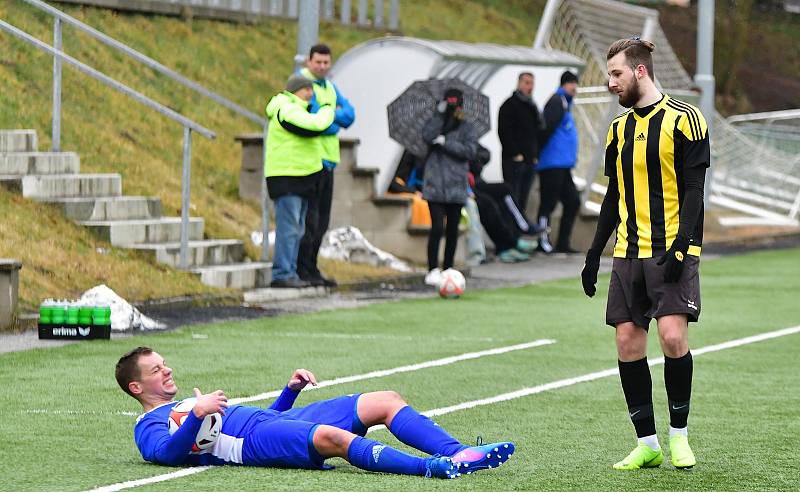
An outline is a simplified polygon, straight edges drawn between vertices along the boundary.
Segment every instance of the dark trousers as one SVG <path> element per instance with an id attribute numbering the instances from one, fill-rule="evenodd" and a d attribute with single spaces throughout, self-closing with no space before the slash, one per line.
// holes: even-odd
<path id="1" fill-rule="evenodd" d="M 489 237 L 494 244 L 496 253 L 500 253 L 509 249 L 516 247 L 517 241 L 519 237 L 512 220 L 507 212 L 506 214 L 503 209 L 505 205 L 489 193 L 482 190 L 482 187 L 477 186 L 474 188 L 475 198 L 479 212 L 481 224 Z"/>
<path id="2" fill-rule="evenodd" d="M 458 230 L 461 213 L 462 204 L 432 202 L 428 202 L 429 209 L 431 217 L 431 227 L 427 245 L 428 269 L 431 270 L 438 267 L 438 254 L 441 238 L 444 231 L 446 237 L 443 270 L 453 267 L 454 259 L 458 238 Z"/>
<path id="3" fill-rule="evenodd" d="M 308 208 L 305 223 L 305 233 L 301 240 L 297 260 L 297 272 L 299 277 L 304 280 L 317 279 L 321 278 L 321 273 L 318 268 L 317 259 L 323 237 L 329 226 L 332 203 L 334 180 L 334 170 L 323 169 L 314 196 L 308 200 Z"/>
<path id="4" fill-rule="evenodd" d="M 580 198 L 571 175 L 571 169 L 560 169 L 539 170 L 541 199 L 538 217 L 545 217 L 549 225 L 551 215 L 557 203 L 561 202 L 563 208 L 556 247 L 558 249 L 568 249 L 570 245 L 570 238 L 575 219 L 580 207 Z"/>
<path id="5" fill-rule="evenodd" d="M 530 221 L 513 197 L 510 187 L 505 182 L 497 183 L 488 183 L 484 181 L 479 181 L 474 188 L 476 195 L 479 193 L 490 196 L 498 205 L 505 223 L 509 224 L 514 230 L 515 236 L 522 234 L 526 234 L 530 232 Z"/>
<path id="6" fill-rule="evenodd" d="M 511 189 L 511 194 L 514 200 L 520 207 L 522 211 L 526 211 L 530 191 L 533 185 L 536 173 L 535 169 L 532 163 L 528 162 L 514 162 L 513 160 L 503 158 L 502 163 L 503 180 Z"/>

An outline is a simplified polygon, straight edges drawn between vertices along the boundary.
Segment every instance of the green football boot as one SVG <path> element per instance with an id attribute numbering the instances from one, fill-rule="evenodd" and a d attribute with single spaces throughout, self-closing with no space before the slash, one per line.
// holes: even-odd
<path id="1" fill-rule="evenodd" d="M 639 443 L 637 447 L 623 460 L 613 465 L 613 468 L 617 470 L 634 470 L 642 468 L 650 468 L 660 466 L 663 462 L 663 453 L 661 449 L 655 450 L 643 443 Z"/>
<path id="2" fill-rule="evenodd" d="M 670 437 L 669 442 L 670 453 L 671 461 L 674 467 L 680 469 L 685 469 L 692 468 L 696 463 L 696 459 L 689 445 L 687 437 L 681 434 L 677 434 Z"/>

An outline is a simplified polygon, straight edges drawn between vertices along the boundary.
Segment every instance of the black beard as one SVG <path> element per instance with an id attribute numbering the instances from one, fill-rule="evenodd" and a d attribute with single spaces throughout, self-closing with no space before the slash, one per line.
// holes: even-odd
<path id="1" fill-rule="evenodd" d="M 626 108 L 630 108 L 636 104 L 640 100 L 641 96 L 640 86 L 639 88 L 638 80 L 634 79 L 634 83 L 630 88 L 624 95 L 622 94 L 619 95 L 619 104 Z"/>

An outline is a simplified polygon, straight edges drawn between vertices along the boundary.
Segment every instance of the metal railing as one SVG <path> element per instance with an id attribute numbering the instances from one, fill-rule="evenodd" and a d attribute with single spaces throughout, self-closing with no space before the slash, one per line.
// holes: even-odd
<path id="1" fill-rule="evenodd" d="M 279 17 L 293 19 L 298 17 L 300 2 L 315 2 L 320 8 L 320 17 L 327 22 L 336 22 L 335 8 L 336 0 L 318 0 L 149 0 L 145 1 L 133 0 L 122 2 L 118 0 L 59 0 L 68 3 L 89 5 L 133 11 L 173 15 L 185 15 L 234 21 L 252 21 L 264 17 Z M 343 25 L 353 25 L 353 11 L 357 10 L 354 22 L 361 27 L 371 27 L 379 29 L 386 27 L 395 32 L 399 26 L 399 0 L 389 0 L 389 12 L 387 25 L 384 14 L 384 0 L 373 0 L 372 19 L 369 18 L 370 0 L 358 0 L 356 9 L 350 0 L 339 0 L 339 15 L 338 22 Z"/>
<path id="2" fill-rule="evenodd" d="M 66 62 L 85 74 L 116 90 L 179 123 L 184 127 L 183 144 L 182 207 L 180 249 L 180 268 L 188 268 L 188 241 L 191 153 L 191 132 L 194 131 L 210 139 L 216 138 L 216 134 L 211 130 L 165 106 L 66 54 L 60 49 L 50 46 L 27 33 L 0 19 L 0 29 L 37 48 L 53 56 L 54 60 L 54 114 L 57 106 L 60 113 L 61 73 L 61 61 Z M 56 29 L 56 39 L 60 40 L 60 25 L 57 18 Z M 60 132 L 60 119 L 58 125 Z M 56 123 L 54 118 L 54 128 Z"/>
<path id="3" fill-rule="evenodd" d="M 221 95 L 214 92 L 174 71 L 153 59 L 80 21 L 40 0 L 22 0 L 32 6 L 54 17 L 54 48 L 61 50 L 61 22 L 69 24 L 93 37 L 102 43 L 115 49 L 122 53 L 194 91 L 204 96 L 263 127 L 267 124 L 265 119 L 228 99 Z M 57 140 L 54 134 L 53 141 Z"/>

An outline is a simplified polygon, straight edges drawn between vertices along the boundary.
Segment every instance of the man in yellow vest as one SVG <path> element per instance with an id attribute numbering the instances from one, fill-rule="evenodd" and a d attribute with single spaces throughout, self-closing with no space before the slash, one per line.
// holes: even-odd
<path id="1" fill-rule="evenodd" d="M 329 226 L 334 184 L 334 169 L 340 160 L 338 132 L 340 128 L 347 128 L 353 123 L 355 116 L 354 109 L 347 99 L 341 94 L 335 84 L 326 78 L 331 66 L 331 50 L 326 44 L 318 44 L 311 47 L 306 67 L 298 73 L 313 82 L 313 96 L 311 100 L 312 113 L 325 104 L 335 108 L 335 117 L 333 122 L 318 138 L 321 144 L 323 169 L 320 175 L 317 190 L 309 201 L 306 219 L 305 233 L 301 241 L 297 262 L 297 272 L 300 278 L 314 285 L 332 287 L 337 285 L 334 280 L 325 278 L 318 269 L 317 258 L 322 239 Z"/>
<path id="2" fill-rule="evenodd" d="M 322 170 L 322 140 L 318 137 L 334 120 L 333 105 L 323 104 L 316 113 L 311 113 L 309 101 L 313 95 L 312 82 L 303 76 L 293 75 L 287 80 L 286 89 L 272 98 L 265 109 L 270 122 L 267 137 L 265 164 L 265 174 L 269 195 L 275 202 L 276 234 L 273 261 L 271 286 L 279 288 L 299 288 L 309 286 L 308 282 L 301 280 L 297 274 L 297 261 L 300 242 L 304 232 L 308 203 L 316 194 Z"/>

